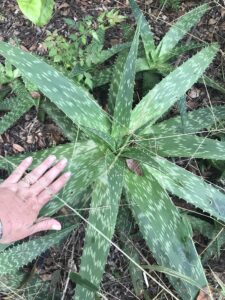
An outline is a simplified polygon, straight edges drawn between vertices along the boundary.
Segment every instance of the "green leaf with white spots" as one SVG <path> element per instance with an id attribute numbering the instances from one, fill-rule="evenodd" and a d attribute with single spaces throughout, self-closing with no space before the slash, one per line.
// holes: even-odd
<path id="1" fill-rule="evenodd" d="M 187 222 L 183 219 L 167 194 L 159 184 L 154 177 L 149 174 L 145 174 L 145 176 L 138 176 L 128 171 L 126 171 L 125 182 L 134 216 L 145 239 L 147 244 L 151 250 L 159 265 L 165 267 L 169 268 L 181 274 L 183 276 L 188 277 L 196 284 L 194 285 L 181 279 L 183 277 L 169 277 L 169 279 L 175 287 L 178 293 L 182 294 L 182 299 L 195 299 L 197 293 L 200 287 L 204 287 L 207 283 L 203 269 L 192 239 L 192 232 Z"/>
<path id="2" fill-rule="evenodd" d="M 225 106 L 212 106 L 214 107 L 201 108 L 187 113 L 185 125 L 185 133 L 197 133 L 205 128 L 209 128 L 217 124 L 221 120 L 225 120 Z M 146 126 L 142 132 L 142 134 L 146 134 L 154 136 L 165 136 L 183 134 L 184 132 L 182 125 L 182 121 L 180 116 L 178 116 L 161 122 L 155 125 L 151 126 L 152 125 Z"/>
<path id="3" fill-rule="evenodd" d="M 2 134 L 19 120 L 19 118 L 25 114 L 31 107 L 35 105 L 35 104 L 32 98 L 26 90 L 23 84 L 19 82 L 14 82 L 13 85 L 13 91 L 16 95 L 17 97 L 10 100 L 5 101 L 1 104 L 6 104 L 6 105 L 5 105 L 7 109 L 7 101 L 8 102 L 12 101 L 11 105 L 8 105 L 8 107 L 14 105 L 13 109 L 5 114 L 4 116 L 0 118 L 0 135 Z"/>
<path id="4" fill-rule="evenodd" d="M 71 232 L 76 226 L 72 226 L 55 233 L 51 233 L 47 235 L 19 244 L 5 251 L 0 253 L 0 275 L 11 274 L 15 273 L 18 269 L 31 262 L 39 255 L 46 251 L 50 247 L 57 244 Z"/>
<path id="5" fill-rule="evenodd" d="M 116 145 L 115 140 L 112 136 L 100 131 L 93 128 L 86 128 L 85 130 L 85 134 L 87 134 L 90 138 L 91 140 L 95 141 L 98 145 L 102 146 L 104 145 L 108 148 L 110 148 L 113 152 L 115 149 Z"/>
<path id="6" fill-rule="evenodd" d="M 58 108 L 55 104 L 46 99 L 41 104 L 40 109 L 43 109 L 51 118 L 60 128 L 61 129 L 63 134 L 71 141 L 73 141 L 77 139 L 78 135 L 79 135 L 77 126 L 61 111 Z"/>
<path id="7" fill-rule="evenodd" d="M 181 136 L 153 138 L 146 142 L 139 143 L 140 146 L 146 147 L 152 152 L 158 155 L 166 157 L 185 157 L 198 158 L 218 160 L 225 160 L 225 142 L 222 142 L 204 137 L 204 138 L 196 136 L 190 135 Z"/>
<path id="8" fill-rule="evenodd" d="M 19 100 L 17 97 L 11 97 L 4 100 L 5 101 L 0 102 L 0 111 L 3 112 L 11 111 L 14 107 L 15 109 L 15 103 L 16 105 Z"/>
<path id="9" fill-rule="evenodd" d="M 129 48 L 131 44 L 132 43 L 122 43 L 124 44 L 119 44 L 112 47 L 106 50 L 102 50 L 99 55 L 100 56 L 96 57 L 94 63 L 97 64 L 101 64 L 105 62 L 105 61 L 109 59 L 113 56 L 124 50 Z"/>
<path id="10" fill-rule="evenodd" d="M 218 51 L 218 47 L 216 45 L 212 45 L 205 48 L 195 55 L 172 72 L 151 90 L 134 109 L 132 112 L 130 129 L 132 132 L 145 126 L 155 123 L 174 103 L 180 99 L 185 93 L 198 79 L 206 69 L 212 61 Z M 176 83 L 179 82 L 179 85 Z"/>
<path id="11" fill-rule="evenodd" d="M 90 224 L 94 225 L 97 229 L 109 239 L 111 240 L 114 232 L 116 223 L 120 199 L 122 191 L 123 181 L 123 163 L 120 161 L 115 161 L 115 156 L 107 154 L 106 159 L 105 171 L 97 180 L 93 193 L 91 206 L 88 220 Z M 93 284 L 94 286 L 99 287 L 103 274 L 110 246 L 110 243 L 101 236 L 92 226 L 88 225 L 86 233 L 85 242 L 80 268 L 80 276 Z M 74 299 L 78 300 L 89 299 L 95 299 L 95 293 L 87 289 L 80 285 L 78 285 L 76 289 Z"/>
<path id="12" fill-rule="evenodd" d="M 102 153 L 95 151 L 93 151 L 88 154 L 89 155 L 77 157 L 77 163 L 75 163 L 73 167 L 70 168 L 72 175 L 70 180 L 62 191 L 50 202 L 42 209 L 41 214 L 42 216 L 48 215 L 52 215 L 60 209 L 67 204 L 70 204 L 77 207 L 82 204 L 81 201 L 83 201 L 83 194 L 92 183 L 101 175 L 104 170 L 104 165 L 105 159 Z M 63 199 L 63 201 L 60 200 Z"/>
<path id="13" fill-rule="evenodd" d="M 187 111 L 186 94 L 184 95 L 179 99 L 177 103 L 177 107 L 181 117 L 181 120 L 184 133 L 185 131 L 186 123 L 187 115 Z"/>
<path id="14" fill-rule="evenodd" d="M 108 103 L 108 107 L 109 113 L 112 117 L 114 113 L 115 104 L 121 80 L 121 78 L 123 74 L 124 67 L 127 57 L 128 54 L 127 51 L 122 51 L 118 56 L 115 62 L 111 76 L 111 82 L 109 92 Z"/>
<path id="15" fill-rule="evenodd" d="M 26 274 L 20 270 L 20 271 L 15 272 L 11 274 L 6 274 L 2 276 L 0 276 L 0 291 L 3 292 L 8 292 L 8 293 L 13 291 L 14 290 L 19 288 L 26 277 Z"/>
<path id="16" fill-rule="evenodd" d="M 115 104 L 114 113 L 114 117 L 112 127 L 112 135 L 117 139 L 117 143 L 125 135 L 128 133 L 129 128 L 130 118 L 132 107 L 134 89 L 136 64 L 137 54 L 138 52 L 139 38 L 141 23 L 140 21 L 137 26 L 137 27 L 133 41 L 122 73 Z"/>
<path id="17" fill-rule="evenodd" d="M 160 62 L 167 62 L 172 59 L 174 58 L 178 58 L 178 57 L 186 52 L 191 51 L 189 50 L 199 49 L 203 47 L 203 45 L 199 43 L 194 42 L 190 42 L 190 43 L 184 45 L 182 44 L 177 46 L 171 51 L 162 56 L 160 56 Z"/>
<path id="18" fill-rule="evenodd" d="M 106 50 L 104 50 L 100 51 L 99 55 L 97 55 L 97 50 L 93 51 L 93 55 L 92 62 L 94 65 L 101 64 L 102 64 L 113 56 L 124 50 L 129 49 L 131 43 L 122 43 L 124 44 L 119 44 L 112 47 Z M 76 64 L 72 71 L 72 75 L 75 76 L 79 75 L 81 73 L 83 74 L 84 72 L 91 71 L 92 68 L 93 70 L 93 65 L 89 66 L 86 65 L 82 66 L 80 64 Z M 99 71 L 101 70 L 97 69 L 98 72 L 101 72 Z M 104 67 L 103 72 L 105 69 Z M 88 52 L 91 53 L 91 51 Z"/>
<path id="19" fill-rule="evenodd" d="M 132 149 L 124 152 L 122 156 L 136 160 L 144 164 L 146 169 L 148 173 L 155 177 L 161 186 L 166 190 L 198 208 L 202 209 L 203 211 L 220 220 L 225 221 L 225 193 L 222 192 L 217 188 L 212 185 L 205 182 L 204 179 L 180 167 L 164 158 L 159 156 L 155 156 L 149 153 L 149 150 L 143 149 Z"/>
<path id="20" fill-rule="evenodd" d="M 178 20 L 171 28 L 168 32 L 163 38 L 157 48 L 158 56 L 161 57 L 170 53 L 180 40 L 186 35 L 189 30 L 199 22 L 201 18 L 209 8 L 208 4 L 204 4 L 192 10 L 181 17 Z"/>
<path id="21" fill-rule="evenodd" d="M 109 131 L 110 123 L 108 117 L 91 95 L 84 89 L 76 84 L 49 65 L 31 54 L 3 42 L 0 42 L 0 54 L 6 58 L 15 66 L 20 70 L 23 75 L 38 87 L 43 94 L 47 97 L 72 120 L 76 124 L 82 128 L 88 127 L 89 129 L 94 128 L 107 134 Z"/>
<path id="22" fill-rule="evenodd" d="M 160 157 L 154 157 L 153 161 L 155 161 L 158 165 L 158 169 L 148 166 L 148 168 L 152 175 L 159 181 L 162 186 L 170 192 L 179 197 L 208 213 L 213 217 L 225 221 L 225 194 L 217 188 L 212 185 L 205 182 L 201 177 L 197 176 L 190 172 Z"/>
<path id="23" fill-rule="evenodd" d="M 105 68 L 102 70 L 98 70 L 94 72 L 93 73 L 92 77 L 93 81 L 93 87 L 96 87 L 94 88 L 108 84 L 111 80 L 112 75 L 113 71 L 113 67 L 111 66 L 106 68 Z"/>
<path id="24" fill-rule="evenodd" d="M 224 85 L 223 83 L 218 82 L 215 80 L 205 75 L 197 81 L 220 92 L 224 94 L 225 94 L 225 90 Z"/>
<path id="25" fill-rule="evenodd" d="M 150 67 L 146 58 L 141 58 L 141 57 L 137 59 L 136 64 L 136 71 L 137 73 L 145 71 L 149 71 L 150 69 Z"/>
<path id="26" fill-rule="evenodd" d="M 11 171 L 24 159 L 32 154 L 33 159 L 32 168 L 38 166 L 47 156 L 51 155 L 55 155 L 58 160 L 64 158 L 68 159 L 68 169 L 73 166 L 77 163 L 76 159 L 82 155 L 88 155 L 88 152 L 92 156 L 92 151 L 97 149 L 97 145 L 92 141 L 87 141 L 77 142 L 64 144 L 34 152 L 30 152 L 13 156 L 8 156 L 1 158 L 0 163 L 0 168 L 7 169 Z"/>
<path id="27" fill-rule="evenodd" d="M 154 41 L 153 34 L 151 31 L 150 26 L 147 21 L 141 10 L 139 8 L 135 0 L 129 0 L 129 1 L 132 11 L 137 23 L 141 20 L 141 28 L 140 28 L 142 40 L 144 45 L 145 53 L 147 58 L 150 56 L 152 56 L 152 54 L 155 49 L 155 45 Z"/>

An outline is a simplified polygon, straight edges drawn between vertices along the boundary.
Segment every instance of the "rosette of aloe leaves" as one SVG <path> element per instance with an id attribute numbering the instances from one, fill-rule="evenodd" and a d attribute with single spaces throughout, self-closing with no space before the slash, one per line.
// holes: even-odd
<path id="1" fill-rule="evenodd" d="M 150 90 L 138 104 L 133 104 L 137 54 L 141 36 L 145 43 L 145 23 L 140 16 L 130 50 L 119 55 L 121 59 L 117 60 L 111 82 L 109 96 L 111 116 L 100 106 L 90 93 L 67 78 L 38 58 L 6 43 L 0 41 L 0 53 L 46 96 L 48 104 L 59 115 L 59 125 L 70 139 L 68 143 L 32 153 L 34 160 L 33 167 L 49 154 L 55 154 L 58 158 L 65 157 L 69 160 L 68 168 L 73 174 L 71 180 L 60 194 L 41 211 L 41 215 L 48 216 L 55 214 L 66 204 L 75 214 L 82 217 L 77 209 L 82 205 L 83 193 L 91 190 L 91 198 L 87 205 L 90 210 L 88 218 L 83 251 L 79 268 L 79 277 L 90 283 L 90 287 L 77 283 L 74 299 L 95 299 L 100 286 L 116 225 L 121 199 L 126 198 L 127 210 L 130 210 L 148 247 L 159 265 L 170 271 L 168 278 L 182 299 L 194 299 L 201 288 L 207 286 L 207 280 L 192 238 L 191 228 L 187 220 L 182 216 L 172 200 L 171 195 L 175 195 L 221 221 L 225 221 L 225 194 L 214 186 L 176 164 L 170 157 L 214 159 L 225 160 L 225 143 L 197 134 L 204 128 L 208 128 L 225 117 L 225 106 L 199 109 L 186 114 L 185 129 L 180 116 L 162 120 L 162 118 L 170 109 L 198 80 L 213 60 L 219 49 L 217 44 L 208 45 L 183 63 Z M 32 260 L 41 253 L 40 247 L 35 248 L 35 244 L 28 241 L 5 249 L 0 254 L 0 275 L 13 274 L 20 267 Z M 0 164 L 1 168 L 8 169 L 31 153 L 1 159 Z M 54 244 L 54 235 L 44 247 Z M 19 255 L 21 249 L 33 255 Z M 132 163 L 138 166 L 139 171 L 131 167 Z"/>

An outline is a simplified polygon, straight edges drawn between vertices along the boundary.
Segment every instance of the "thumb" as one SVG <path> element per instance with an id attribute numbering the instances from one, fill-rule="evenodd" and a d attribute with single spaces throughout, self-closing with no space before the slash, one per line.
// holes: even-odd
<path id="1" fill-rule="evenodd" d="M 50 218 L 41 218 L 39 219 L 38 219 L 36 224 L 33 225 L 30 229 L 30 234 L 32 234 L 43 231 L 50 230 L 61 230 L 61 225 L 57 220 Z"/>

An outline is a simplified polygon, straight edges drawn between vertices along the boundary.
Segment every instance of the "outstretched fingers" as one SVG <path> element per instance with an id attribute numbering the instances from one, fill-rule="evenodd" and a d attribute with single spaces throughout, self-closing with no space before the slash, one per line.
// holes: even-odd
<path id="1" fill-rule="evenodd" d="M 28 235 L 31 235 L 38 232 L 50 230 L 61 230 L 61 224 L 56 220 L 52 218 L 39 218 L 36 223 L 29 229 L 29 231 Z"/>
<path id="2" fill-rule="evenodd" d="M 29 183 L 31 185 L 37 182 L 45 173 L 52 165 L 56 158 L 54 155 L 51 155 L 45 159 L 40 165 L 35 168 L 28 174 L 24 177 L 24 181 Z"/>
<path id="3" fill-rule="evenodd" d="M 42 206 L 44 205 L 51 199 L 53 195 L 57 194 L 65 185 L 69 180 L 71 176 L 71 172 L 67 172 L 62 175 L 45 189 L 38 195 L 37 199 L 38 203 Z"/>
<path id="4" fill-rule="evenodd" d="M 63 171 L 67 164 L 67 160 L 66 159 L 62 159 L 46 172 L 31 188 L 31 190 L 34 195 L 38 195 L 44 190 L 49 187 L 60 174 Z"/>
<path id="5" fill-rule="evenodd" d="M 22 161 L 19 165 L 11 174 L 4 182 L 4 184 L 13 184 L 18 182 L 22 178 L 24 174 L 30 166 L 32 162 L 32 157 L 28 157 Z"/>

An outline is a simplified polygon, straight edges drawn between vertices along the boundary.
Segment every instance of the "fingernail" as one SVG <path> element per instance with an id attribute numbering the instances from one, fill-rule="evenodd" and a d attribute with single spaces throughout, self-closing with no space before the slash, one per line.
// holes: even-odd
<path id="1" fill-rule="evenodd" d="M 52 227 L 53 230 L 61 230 L 61 225 L 59 224 L 54 224 Z"/>
<path id="2" fill-rule="evenodd" d="M 56 156 L 54 155 L 50 155 L 48 158 L 48 159 L 50 162 L 54 162 L 56 160 Z"/>
<path id="3" fill-rule="evenodd" d="M 27 156 L 26 161 L 30 163 L 33 159 L 31 156 L 29 157 L 28 158 Z"/>
<path id="4" fill-rule="evenodd" d="M 73 174 L 71 172 L 67 172 L 63 175 L 68 178 Z"/>
<path id="5" fill-rule="evenodd" d="M 65 158 L 61 160 L 60 163 L 62 165 L 66 165 L 67 163 L 67 158 L 66 160 Z"/>

